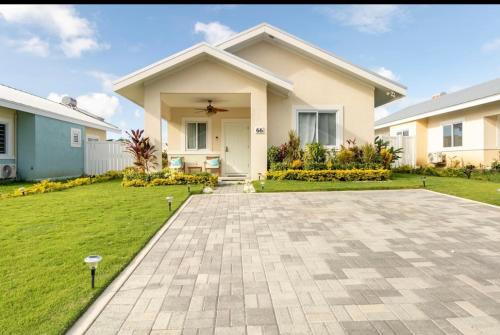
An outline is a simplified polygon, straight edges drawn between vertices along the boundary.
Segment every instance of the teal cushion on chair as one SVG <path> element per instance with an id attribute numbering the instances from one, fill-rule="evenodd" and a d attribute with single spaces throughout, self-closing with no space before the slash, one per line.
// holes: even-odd
<path id="1" fill-rule="evenodd" d="M 215 158 L 207 160 L 207 168 L 215 169 L 219 168 L 220 164 L 219 162 L 219 158 Z"/>
<path id="2" fill-rule="evenodd" d="M 182 166 L 182 162 L 181 158 L 172 158 L 170 162 L 170 168 L 181 168 Z"/>

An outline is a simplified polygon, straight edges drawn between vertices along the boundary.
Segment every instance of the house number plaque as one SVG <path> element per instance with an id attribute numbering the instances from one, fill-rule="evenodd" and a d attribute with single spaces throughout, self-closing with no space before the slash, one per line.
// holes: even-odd
<path id="1" fill-rule="evenodd" d="M 263 127 L 256 127 L 255 129 L 255 133 L 258 134 L 264 134 L 265 132 L 265 128 Z"/>

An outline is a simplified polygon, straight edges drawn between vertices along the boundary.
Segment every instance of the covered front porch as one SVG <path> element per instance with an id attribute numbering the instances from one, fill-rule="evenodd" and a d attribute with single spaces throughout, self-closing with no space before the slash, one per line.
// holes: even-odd
<path id="1" fill-rule="evenodd" d="M 175 158 L 181 158 L 183 163 L 181 170 L 185 172 L 207 172 L 214 173 L 222 177 L 237 178 L 248 178 L 251 174 L 251 94 L 247 93 L 161 93 L 161 118 L 167 123 L 166 144 L 169 162 Z M 213 159 L 219 159 L 218 168 L 213 168 L 206 162 Z M 206 111 L 209 105 L 218 109 L 212 112 Z"/>

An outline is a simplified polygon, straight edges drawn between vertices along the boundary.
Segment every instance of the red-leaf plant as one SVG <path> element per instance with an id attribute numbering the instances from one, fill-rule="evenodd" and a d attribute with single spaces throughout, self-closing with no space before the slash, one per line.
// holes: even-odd
<path id="1" fill-rule="evenodd" d="M 155 146 L 150 143 L 150 137 L 143 137 L 144 130 L 139 129 L 135 130 L 132 129 L 130 133 L 126 131 L 126 133 L 130 138 L 126 140 L 126 150 L 134 156 L 134 165 L 142 172 L 149 172 L 150 169 L 158 165 L 156 161 L 156 157 L 155 154 L 156 150 Z"/>

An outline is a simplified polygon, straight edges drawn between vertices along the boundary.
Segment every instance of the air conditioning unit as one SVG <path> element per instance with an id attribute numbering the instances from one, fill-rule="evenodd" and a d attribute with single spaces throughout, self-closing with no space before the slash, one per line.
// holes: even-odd
<path id="1" fill-rule="evenodd" d="M 11 179 L 16 177 L 16 165 L 14 164 L 0 164 L 0 179 Z"/>

